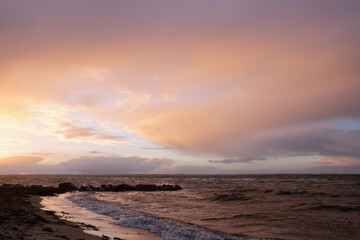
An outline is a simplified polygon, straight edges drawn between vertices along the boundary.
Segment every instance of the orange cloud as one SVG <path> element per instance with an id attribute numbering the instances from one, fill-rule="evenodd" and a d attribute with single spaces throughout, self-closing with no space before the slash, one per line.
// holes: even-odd
<path id="1" fill-rule="evenodd" d="M 360 165 L 360 158 L 358 157 L 319 157 L 318 159 L 320 164 L 335 166 L 356 166 Z"/>
<path id="2" fill-rule="evenodd" d="M 240 156 L 239 146 L 246 146 L 254 140 L 271 132 L 329 119 L 352 117 L 357 119 L 360 114 L 360 85 L 359 52 L 357 47 L 360 40 L 358 3 L 330 3 L 319 1 L 310 4 L 277 2 L 259 4 L 252 1 L 236 1 L 226 4 L 214 1 L 205 6 L 191 2 L 165 3 L 160 5 L 144 2 L 141 6 L 125 1 L 103 4 L 92 2 L 87 4 L 62 2 L 22 3 L 11 2 L 0 8 L 2 41 L 0 63 L 0 113 L 25 118 L 42 118 L 29 109 L 49 103 L 69 106 L 72 110 L 80 109 L 94 117 L 113 121 L 161 146 L 197 153 L 212 154 L 236 160 L 255 156 Z M 124 141 L 123 137 L 101 133 L 90 127 L 85 128 L 66 123 L 55 133 L 66 139 L 82 139 L 116 141 Z"/>
<path id="3" fill-rule="evenodd" d="M 23 166 L 29 165 L 36 164 L 43 160 L 44 159 L 43 157 L 29 156 L 13 156 L 9 157 L 6 157 L 0 158 L 0 165 L 25 165 Z"/>
<path id="4" fill-rule="evenodd" d="M 102 133 L 97 132 L 94 128 L 89 128 L 79 127 L 69 123 L 65 122 L 64 122 L 59 125 L 59 127 L 63 129 L 55 132 L 55 133 L 60 135 L 64 137 L 66 139 L 75 139 L 96 140 L 103 140 L 108 141 L 121 142 L 126 140 L 126 138 L 121 136 L 110 135 Z"/>

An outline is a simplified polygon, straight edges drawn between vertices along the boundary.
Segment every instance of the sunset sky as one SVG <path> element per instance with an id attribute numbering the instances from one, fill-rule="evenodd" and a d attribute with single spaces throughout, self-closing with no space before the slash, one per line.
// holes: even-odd
<path id="1" fill-rule="evenodd" d="M 94 1 L 69 0 L 58 1 L 40 0 L 34 1 L 0 0 L 0 174 L 13 173 L 270 173 L 360 173 L 360 0 L 304 0 L 300 1 L 272 0 L 233 1 L 229 0 L 179 1 L 164 0 Z"/>

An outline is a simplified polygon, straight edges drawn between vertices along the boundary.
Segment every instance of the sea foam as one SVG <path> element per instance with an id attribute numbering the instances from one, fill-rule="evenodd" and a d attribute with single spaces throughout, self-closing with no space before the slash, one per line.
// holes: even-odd
<path id="1" fill-rule="evenodd" d="M 170 219 L 157 217 L 151 214 L 145 213 L 141 211 L 141 207 L 134 205 L 100 201 L 91 197 L 92 193 L 75 193 L 67 198 L 82 207 L 94 212 L 112 217 L 114 220 L 114 224 L 130 227 L 138 228 L 151 231 L 151 232 L 162 236 L 166 240 L 237 240 L 241 240 L 240 238 L 234 237 L 221 236 L 211 232 L 196 225 L 181 222 Z"/>

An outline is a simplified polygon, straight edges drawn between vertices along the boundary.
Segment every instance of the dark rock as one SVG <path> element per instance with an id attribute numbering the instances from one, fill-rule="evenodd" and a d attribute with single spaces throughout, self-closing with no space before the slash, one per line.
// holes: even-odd
<path id="1" fill-rule="evenodd" d="M 92 186 L 94 185 L 88 185 L 90 186 L 86 187 L 92 191 L 100 191 L 100 188 L 98 187 Z"/>
<path id="2" fill-rule="evenodd" d="M 72 191 L 77 190 L 76 186 L 73 184 L 69 182 L 63 182 L 65 183 L 61 183 L 58 185 L 58 189 L 62 191 Z"/>
<path id="3" fill-rule="evenodd" d="M 30 188 L 39 189 L 44 187 L 41 185 L 31 185 Z"/>
<path id="4" fill-rule="evenodd" d="M 121 184 L 119 185 L 118 185 L 112 188 L 112 191 L 117 192 L 125 191 L 129 191 L 133 190 L 133 187 L 129 185 L 125 184 Z"/>
<path id="5" fill-rule="evenodd" d="M 137 186 L 135 187 L 137 191 L 157 191 L 158 189 L 162 189 L 160 188 L 159 188 L 155 185 L 151 185 L 137 184 L 139 185 L 135 185 Z"/>
<path id="6" fill-rule="evenodd" d="M 101 239 L 108 240 L 111 238 L 103 234 L 101 238 Z"/>

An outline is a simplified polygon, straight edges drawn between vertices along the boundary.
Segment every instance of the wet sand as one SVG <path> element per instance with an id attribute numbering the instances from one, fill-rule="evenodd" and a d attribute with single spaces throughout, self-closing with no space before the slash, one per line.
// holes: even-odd
<path id="1" fill-rule="evenodd" d="M 41 210 L 40 200 L 40 196 L 28 196 L 17 190 L 1 189 L 0 192 L 0 240 L 22 240 L 20 239 L 28 240 L 62 240 L 66 239 L 77 240 L 99 240 L 102 238 L 92 235 L 86 234 L 80 226 L 76 224 L 61 220 L 53 214 L 53 212 Z"/>
<path id="2" fill-rule="evenodd" d="M 94 212 L 79 206 L 66 198 L 72 193 L 67 193 L 57 196 L 52 196 L 42 197 L 41 206 L 46 210 L 50 210 L 54 211 L 57 216 L 66 221 L 78 223 L 84 223 L 80 225 L 85 228 L 84 232 L 101 237 L 104 235 L 109 237 L 111 239 L 141 240 L 148 239 L 155 240 L 159 240 L 164 239 L 159 235 L 154 234 L 149 231 L 137 228 L 133 228 L 114 224 L 113 225 L 114 219 L 109 216 L 98 214 Z"/>

